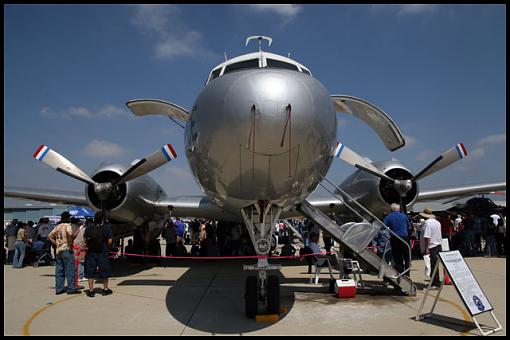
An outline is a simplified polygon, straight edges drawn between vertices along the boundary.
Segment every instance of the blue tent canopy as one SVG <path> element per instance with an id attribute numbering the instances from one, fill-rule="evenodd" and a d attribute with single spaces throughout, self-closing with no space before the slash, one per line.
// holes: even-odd
<path id="1" fill-rule="evenodd" d="M 94 217 L 94 212 L 91 208 L 85 207 L 79 207 L 75 206 L 77 207 L 72 207 L 69 211 L 70 215 L 74 217 L 79 218 Z"/>

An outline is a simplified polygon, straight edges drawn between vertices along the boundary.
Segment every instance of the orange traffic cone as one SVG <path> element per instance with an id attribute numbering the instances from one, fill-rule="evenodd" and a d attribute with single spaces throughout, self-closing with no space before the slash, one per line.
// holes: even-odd
<path id="1" fill-rule="evenodd" d="M 445 278 L 445 280 L 444 284 L 447 285 L 452 285 L 451 279 L 449 277 L 445 269 L 443 267 L 443 274 Z"/>

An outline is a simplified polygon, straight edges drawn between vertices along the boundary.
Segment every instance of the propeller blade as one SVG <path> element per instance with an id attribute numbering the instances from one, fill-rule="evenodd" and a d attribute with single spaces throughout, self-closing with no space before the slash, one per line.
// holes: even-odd
<path id="1" fill-rule="evenodd" d="M 162 147 L 143 159 L 139 161 L 131 167 L 120 177 L 116 180 L 112 182 L 112 186 L 118 185 L 143 175 L 176 158 L 177 155 L 171 144 L 167 144 Z"/>
<path id="2" fill-rule="evenodd" d="M 67 159 L 55 151 L 49 148 L 48 146 L 41 144 L 34 154 L 33 157 L 38 160 L 41 161 L 52 168 L 66 175 L 91 185 L 94 185 L 95 183 L 89 176 Z"/>
<path id="3" fill-rule="evenodd" d="M 392 182 L 395 180 L 386 175 L 368 161 L 358 154 L 343 144 L 338 142 L 336 147 L 334 151 L 334 156 L 346 162 L 351 165 L 376 176 L 382 178 L 386 179 Z"/>
<path id="4" fill-rule="evenodd" d="M 461 159 L 466 157 L 468 153 L 463 143 L 460 143 L 455 146 L 449 149 L 443 153 L 428 165 L 421 171 L 413 177 L 412 182 L 416 181 L 432 174 L 448 166 Z"/>

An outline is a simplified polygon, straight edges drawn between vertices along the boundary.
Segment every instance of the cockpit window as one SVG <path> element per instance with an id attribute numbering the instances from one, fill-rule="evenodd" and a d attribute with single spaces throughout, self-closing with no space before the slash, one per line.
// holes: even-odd
<path id="1" fill-rule="evenodd" d="M 288 69 L 291 70 L 295 71 L 299 71 L 298 67 L 296 65 L 273 59 L 271 59 L 267 58 L 266 60 L 267 64 L 267 67 L 274 68 Z"/>
<path id="2" fill-rule="evenodd" d="M 221 68 L 219 68 L 213 71 L 211 76 L 211 80 L 216 78 L 220 75 L 221 71 Z"/>
<path id="3" fill-rule="evenodd" d="M 256 59 L 252 59 L 239 62 L 228 65 L 225 67 L 224 74 L 234 71 L 245 69 L 255 68 L 259 68 L 259 60 L 258 58 Z"/>

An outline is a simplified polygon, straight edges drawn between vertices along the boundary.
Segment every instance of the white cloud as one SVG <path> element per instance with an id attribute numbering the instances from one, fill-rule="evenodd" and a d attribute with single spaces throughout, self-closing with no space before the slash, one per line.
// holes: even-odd
<path id="1" fill-rule="evenodd" d="M 56 111 L 48 107 L 41 108 L 41 116 L 49 118 L 63 118 L 68 119 L 76 117 L 88 118 L 107 119 L 114 119 L 120 117 L 126 117 L 130 114 L 125 110 L 110 104 L 102 106 L 98 111 L 91 111 L 90 109 L 83 107 L 72 107 L 68 109 Z"/>
<path id="2" fill-rule="evenodd" d="M 481 139 L 476 143 L 476 147 L 472 150 L 468 150 L 468 155 L 467 159 L 473 161 L 482 158 L 488 151 L 492 146 L 506 143 L 506 134 L 505 133 L 499 134 L 490 135 Z"/>
<path id="3" fill-rule="evenodd" d="M 82 153 L 88 156 L 98 158 L 107 158 L 114 157 L 114 158 L 123 156 L 127 151 L 120 146 L 114 143 L 107 141 L 94 139 L 87 144 L 84 148 Z"/>
<path id="4" fill-rule="evenodd" d="M 302 6 L 291 4 L 258 4 L 260 5 L 254 4 L 256 5 L 246 5 L 249 7 L 259 12 L 272 12 L 290 20 L 294 18 L 302 9 Z"/>
<path id="5" fill-rule="evenodd" d="M 169 59 L 180 56 L 201 57 L 215 57 L 216 55 L 202 46 L 203 37 L 201 33 L 195 30 L 189 29 L 187 25 L 181 23 L 180 17 L 181 13 L 180 9 L 175 5 L 138 5 L 135 14 L 131 21 L 142 33 L 150 36 L 154 43 L 154 57 L 162 59 Z"/>
<path id="6" fill-rule="evenodd" d="M 412 4 L 396 5 L 378 4 L 370 5 L 370 9 L 375 12 L 389 11 L 394 13 L 398 16 L 402 16 L 419 14 L 432 11 L 436 9 L 438 5 L 428 4 Z"/>
<path id="7" fill-rule="evenodd" d="M 405 146 L 407 147 L 411 147 L 416 144 L 416 138 L 412 136 L 407 135 L 403 135 L 403 136 L 405 140 Z"/>
<path id="8" fill-rule="evenodd" d="M 506 133 L 502 134 L 490 135 L 480 140 L 477 144 L 481 146 L 487 146 L 497 144 L 506 143 Z"/>
<path id="9" fill-rule="evenodd" d="M 432 156 L 433 158 L 435 154 L 434 151 L 430 150 L 423 150 L 416 158 L 416 160 L 420 161 L 424 161 L 427 160 L 432 161 Z"/>
<path id="10" fill-rule="evenodd" d="M 400 5 L 400 9 L 397 14 L 400 15 L 414 14 L 418 14 L 431 11 L 435 9 L 438 5 L 426 4 L 407 4 L 405 5 Z"/>

